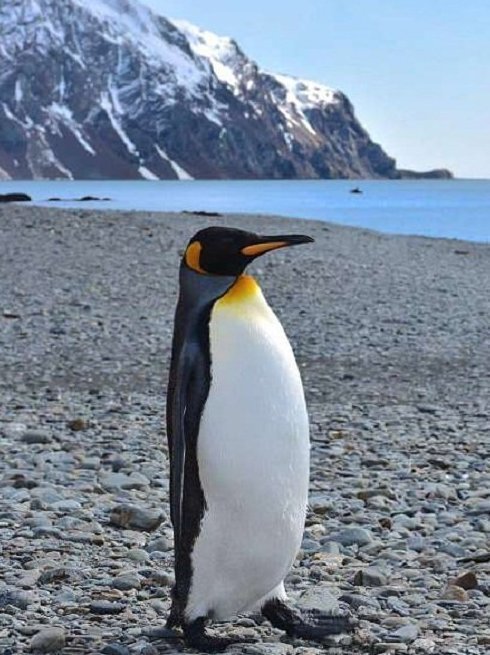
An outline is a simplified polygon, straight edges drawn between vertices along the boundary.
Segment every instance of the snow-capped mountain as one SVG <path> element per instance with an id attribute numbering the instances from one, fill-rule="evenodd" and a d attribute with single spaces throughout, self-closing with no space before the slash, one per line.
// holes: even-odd
<path id="1" fill-rule="evenodd" d="M 0 178 L 110 178 L 185 179 L 193 178 L 400 177 L 394 162 L 369 136 L 356 119 L 352 105 L 344 94 L 316 83 L 265 72 L 242 52 L 232 39 L 220 37 L 182 21 L 172 21 L 157 15 L 137 0 L 2 0 L 0 6 Z"/>

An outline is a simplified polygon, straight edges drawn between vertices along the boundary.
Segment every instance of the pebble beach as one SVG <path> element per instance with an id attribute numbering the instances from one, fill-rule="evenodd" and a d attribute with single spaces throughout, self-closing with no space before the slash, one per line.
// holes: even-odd
<path id="1" fill-rule="evenodd" d="M 66 655 L 153 655 L 183 651 L 182 643 L 162 638 L 173 579 L 172 533 L 168 505 L 168 459 L 164 425 L 166 388 L 180 256 L 189 238 L 200 228 L 220 224 L 273 234 L 301 232 L 313 236 L 316 243 L 263 256 L 250 267 L 290 338 L 303 377 L 311 424 L 312 452 L 310 504 L 302 548 L 285 585 L 292 601 L 302 606 L 351 612 L 357 623 L 355 631 L 317 644 L 289 638 L 255 614 L 213 627 L 217 633 L 253 639 L 253 643 L 232 646 L 228 652 L 250 655 L 354 655 L 384 653 L 451 655 L 484 655 L 490 653 L 490 244 L 390 235 L 321 222 L 248 215 L 206 217 L 190 214 L 64 210 L 9 205 L 0 209 L 0 655 L 55 653 Z"/>

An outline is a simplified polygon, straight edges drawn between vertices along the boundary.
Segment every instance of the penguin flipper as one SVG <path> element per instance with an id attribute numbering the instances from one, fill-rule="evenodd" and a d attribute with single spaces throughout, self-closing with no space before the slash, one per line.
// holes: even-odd
<path id="1" fill-rule="evenodd" d="M 200 390 L 198 380 L 203 377 L 202 364 L 199 350 L 195 343 L 190 342 L 183 345 L 179 355 L 175 371 L 174 386 L 171 404 L 172 415 L 171 454 L 171 476 L 170 493 L 171 515 L 176 541 L 179 542 L 182 535 L 182 528 L 184 493 L 184 478 L 186 466 L 186 456 L 192 443 L 196 441 L 200 414 L 199 402 Z"/>

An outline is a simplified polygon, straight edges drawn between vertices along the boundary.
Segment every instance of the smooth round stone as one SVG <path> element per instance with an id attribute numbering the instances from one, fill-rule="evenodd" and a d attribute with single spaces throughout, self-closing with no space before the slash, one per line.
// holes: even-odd
<path id="1" fill-rule="evenodd" d="M 10 590 L 6 589 L 0 589 L 0 609 L 4 608 L 9 605 L 11 605 L 17 608 L 25 611 L 32 602 L 31 596 L 28 594 L 14 589 Z"/>
<path id="2" fill-rule="evenodd" d="M 110 523 L 118 527 L 136 529 L 149 531 L 157 529 L 164 519 L 164 513 L 158 510 L 145 509 L 139 506 L 127 504 L 122 504 L 114 507 L 111 512 L 110 517 Z"/>
<path id="3" fill-rule="evenodd" d="M 129 650 L 125 645 L 114 643 L 105 645 L 101 652 L 102 655 L 131 655 Z"/>
<path id="4" fill-rule="evenodd" d="M 21 437 L 21 442 L 32 445 L 37 444 L 48 444 L 53 440 L 52 435 L 48 431 L 40 429 L 32 430 L 27 430 Z"/>
<path id="5" fill-rule="evenodd" d="M 338 542 L 332 541 L 327 541 L 322 543 L 321 550 L 323 552 L 334 555 L 339 555 L 340 553 L 340 547 Z"/>
<path id="6" fill-rule="evenodd" d="M 141 583 L 140 579 L 138 575 L 130 574 L 123 574 L 113 579 L 112 584 L 113 588 L 123 591 L 126 591 L 134 589 L 138 589 L 141 587 Z"/>
<path id="7" fill-rule="evenodd" d="M 301 547 L 305 552 L 313 552 L 319 549 L 319 544 L 315 541 L 309 538 L 304 538 L 302 542 Z"/>
<path id="8" fill-rule="evenodd" d="M 71 589 L 67 589 L 57 594 L 54 598 L 55 602 L 61 605 L 68 605 L 73 604 L 77 602 L 77 596 Z"/>
<path id="9" fill-rule="evenodd" d="M 426 547 L 426 543 L 427 543 L 425 538 L 419 535 L 412 535 L 407 539 L 406 544 L 408 549 L 418 552 L 422 552 Z"/>
<path id="10" fill-rule="evenodd" d="M 405 528 L 409 530 L 415 529 L 419 523 L 419 522 L 416 518 L 407 516 L 408 515 L 400 514 L 393 517 L 393 523 L 394 527 L 401 527 Z"/>
<path id="11" fill-rule="evenodd" d="M 332 536 L 331 539 L 345 546 L 357 545 L 362 546 L 369 544 L 373 539 L 371 533 L 366 529 L 358 527 L 350 527 L 352 528 L 347 528 Z"/>
<path id="12" fill-rule="evenodd" d="M 161 615 L 165 615 L 167 611 L 167 609 L 165 605 L 162 601 L 158 599 L 152 598 L 148 603 L 151 608 L 158 614 Z"/>
<path id="13" fill-rule="evenodd" d="M 32 528 L 52 526 L 52 520 L 48 516 L 44 515 L 36 515 L 36 516 L 25 519 L 25 524 Z"/>
<path id="14" fill-rule="evenodd" d="M 162 536 L 150 541 L 146 547 L 146 552 L 151 553 L 155 551 L 159 551 L 164 552 L 169 550 L 170 548 L 168 541 L 164 536 Z"/>
<path id="15" fill-rule="evenodd" d="M 13 422 L 2 426 L 1 431 L 2 435 L 5 439 L 14 440 L 22 439 L 22 435 L 23 436 L 27 430 L 27 426 L 22 423 L 17 423 Z"/>
<path id="16" fill-rule="evenodd" d="M 149 553 L 144 550 L 140 549 L 131 549 L 127 554 L 127 558 L 134 561 L 143 563 L 149 561 L 150 557 Z"/>
<path id="17" fill-rule="evenodd" d="M 65 630 L 62 628 L 52 627 L 41 630 L 33 637 L 30 643 L 30 650 L 35 652 L 46 653 L 50 653 L 58 651 L 65 647 L 66 639 Z"/>

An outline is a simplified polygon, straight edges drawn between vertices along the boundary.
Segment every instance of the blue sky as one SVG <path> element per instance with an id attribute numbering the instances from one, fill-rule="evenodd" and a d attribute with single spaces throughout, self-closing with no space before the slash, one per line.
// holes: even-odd
<path id="1" fill-rule="evenodd" d="M 206 29 L 235 38 L 245 52 L 267 70 L 313 79 L 344 91 L 354 104 L 358 117 L 371 134 L 402 167 L 421 170 L 439 167 L 448 167 L 459 177 L 490 177 L 490 0 L 289 0 L 249 0 L 245 3 L 221 0 L 142 0 L 167 18 L 184 18 Z"/>

